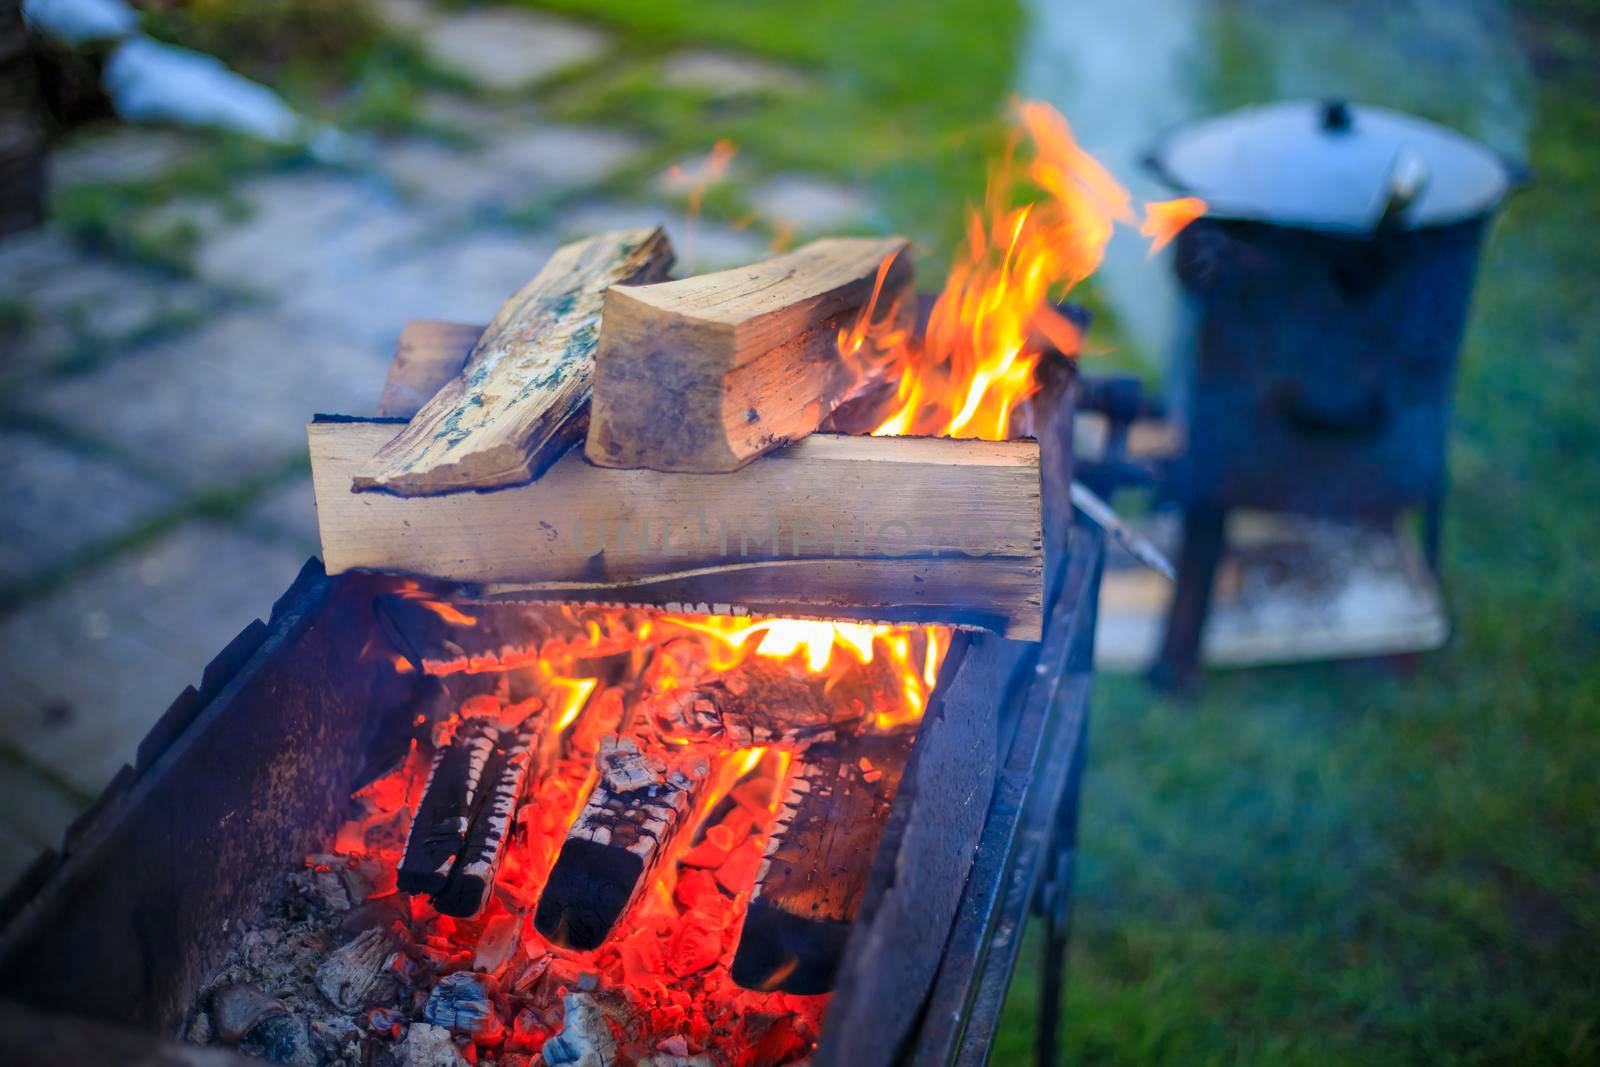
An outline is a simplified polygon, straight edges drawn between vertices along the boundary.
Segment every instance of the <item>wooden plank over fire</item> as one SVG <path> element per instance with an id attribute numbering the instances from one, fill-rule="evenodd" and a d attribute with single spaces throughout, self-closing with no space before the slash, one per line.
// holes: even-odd
<path id="1" fill-rule="evenodd" d="M 817 434 L 735 472 L 716 477 L 594 468 L 575 453 L 562 457 L 539 481 L 498 491 L 406 499 L 387 494 L 350 492 L 350 479 L 392 436 L 394 423 L 335 419 L 312 422 L 309 439 L 324 560 L 330 574 L 359 569 L 401 572 L 482 585 L 498 593 L 524 589 L 530 597 L 883 621 L 923 620 L 986 627 L 1026 641 L 1039 638 L 1043 595 L 1042 503 L 1038 443 Z"/>
<path id="2" fill-rule="evenodd" d="M 792 767 L 745 918 L 731 972 L 734 981 L 745 988 L 808 995 L 829 991 L 866 889 L 876 853 L 915 737 L 914 727 L 887 733 L 866 732 L 811 746 Z"/>
<path id="3" fill-rule="evenodd" d="M 414 593 L 375 596 L 373 606 L 378 622 L 394 648 L 418 670 L 439 676 L 513 670 L 534 665 L 538 659 L 599 659 L 638 646 L 637 626 L 646 619 L 645 613 L 501 601 L 469 601 L 441 592 L 438 599 Z"/>
<path id="4" fill-rule="evenodd" d="M 593 463 L 610 467 L 705 473 L 733 471 L 765 452 L 812 433 L 856 383 L 857 375 L 839 353 L 839 334 L 852 328 L 876 293 L 871 313 L 880 321 L 893 312 L 907 326 L 914 313 L 911 260 L 905 238 L 837 238 L 816 241 L 790 253 L 734 269 L 653 285 L 612 287 L 606 295 L 595 369 L 594 396 L 585 454 Z"/>
<path id="5" fill-rule="evenodd" d="M 672 263 L 672 251 L 662 229 L 603 233 L 560 248 L 535 278 L 512 297 L 478 339 L 461 375 L 452 379 L 422 407 L 410 424 L 352 473 L 352 487 L 411 496 L 518 484 L 535 478 L 584 434 L 604 290 L 615 284 L 661 280 Z"/>

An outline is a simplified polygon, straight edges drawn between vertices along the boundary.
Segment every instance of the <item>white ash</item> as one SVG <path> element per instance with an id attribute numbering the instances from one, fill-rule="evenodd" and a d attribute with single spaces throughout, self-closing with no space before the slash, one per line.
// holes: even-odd
<path id="1" fill-rule="evenodd" d="M 219 987 L 212 992 L 209 1012 L 200 1014 L 195 1021 L 209 1020 L 203 1030 L 208 1042 L 213 1032 L 223 1043 L 236 1044 L 258 1025 L 267 1019 L 291 1013 L 281 1001 L 268 995 L 252 983 L 243 982 Z"/>
<path id="2" fill-rule="evenodd" d="M 433 1025 L 444 1027 L 454 1034 L 472 1037 L 492 1043 L 504 1028 L 495 1011 L 493 982 L 487 976 L 469 971 L 458 971 L 442 978 L 429 995 L 424 1011 L 426 1020 Z"/>
<path id="3" fill-rule="evenodd" d="M 392 954 L 391 938 L 385 930 L 374 928 L 365 931 L 327 956 L 314 973 L 314 983 L 331 1005 L 348 1012 L 357 1012 L 385 1003 L 392 1003 L 399 992 L 385 965 Z"/>
<path id="4" fill-rule="evenodd" d="M 244 1051 L 268 1060 L 319 1067 L 356 1067 L 372 1060 L 363 1048 L 374 1041 L 362 1028 L 363 1017 L 331 1003 L 317 981 L 320 971 L 329 985 L 328 961 L 339 953 L 369 961 L 377 954 L 364 951 L 383 938 L 400 911 L 398 898 L 362 902 L 348 911 L 338 905 L 351 899 L 348 882 L 343 896 L 327 893 L 327 874 L 341 871 L 344 865 L 319 862 L 313 867 L 289 871 L 260 912 L 242 922 L 238 936 L 223 964 L 200 991 L 186 1036 L 196 1043 L 236 1044 Z M 367 928 L 343 932 L 353 919 Z M 389 953 L 377 963 L 382 969 Z"/>
<path id="5" fill-rule="evenodd" d="M 545 1043 L 542 1052 L 547 1067 L 613 1067 L 617 1062 L 617 1046 L 609 1025 L 597 1002 L 587 993 L 573 992 L 564 997 L 564 1016 L 562 1031 Z"/>
<path id="6" fill-rule="evenodd" d="M 630 792 L 660 784 L 665 771 L 665 763 L 659 759 L 649 760 L 641 752 L 636 739 L 607 736 L 601 740 L 597 757 L 597 762 L 606 788 L 613 793 Z"/>
<path id="7" fill-rule="evenodd" d="M 419 1021 L 408 1028 L 405 1040 L 400 1048 L 398 1063 L 403 1067 L 465 1067 L 468 1061 L 460 1054 L 448 1029 Z"/>

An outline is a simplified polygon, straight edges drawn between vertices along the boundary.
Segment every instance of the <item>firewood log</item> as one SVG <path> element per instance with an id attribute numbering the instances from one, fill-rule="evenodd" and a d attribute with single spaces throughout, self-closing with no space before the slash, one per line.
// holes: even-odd
<path id="1" fill-rule="evenodd" d="M 824 695 L 821 679 L 797 674 L 783 662 L 751 656 L 736 669 L 660 694 L 649 701 L 645 710 L 650 725 L 674 743 L 710 744 L 722 749 L 767 746 L 795 749 L 834 737 L 841 726 L 861 718 L 861 709 Z"/>
<path id="2" fill-rule="evenodd" d="M 637 627 L 650 616 L 646 612 L 582 608 L 556 605 L 422 596 L 407 594 L 382 594 L 374 598 L 374 610 L 384 633 L 396 651 L 425 673 L 441 676 L 490 672 L 530 666 L 541 657 L 554 660 L 604 658 L 638 646 Z"/>
<path id="3" fill-rule="evenodd" d="M 792 766 L 743 925 L 731 972 L 735 982 L 747 988 L 801 994 L 821 993 L 830 989 L 852 925 L 862 900 L 878 846 L 915 737 L 914 727 L 886 733 L 867 732 L 812 746 Z"/>
<path id="4" fill-rule="evenodd" d="M 441 888 L 432 896 L 432 903 L 442 914 L 467 918 L 476 916 L 487 902 L 509 839 L 513 817 L 526 789 L 533 765 L 533 743 L 546 722 L 545 716 L 533 715 L 512 730 L 503 731 L 486 769 L 484 794 L 466 834 L 464 844 Z"/>
<path id="5" fill-rule="evenodd" d="M 498 725 L 486 719 L 473 718 L 462 723 L 451 740 L 436 753 L 416 815 L 413 819 L 397 874 L 397 887 L 405 892 L 436 893 L 443 889 L 457 857 L 462 855 L 489 759 L 499 738 Z"/>
<path id="6" fill-rule="evenodd" d="M 735 269 L 650 286 L 615 286 L 605 294 L 586 455 L 601 466 L 701 473 L 733 471 L 763 453 L 810 434 L 858 382 L 858 374 L 839 353 L 839 332 L 850 330 L 878 288 L 874 317 L 895 315 L 908 324 L 913 313 L 911 260 L 905 239 L 842 238 L 817 241 L 791 253 Z"/>
<path id="7" fill-rule="evenodd" d="M 425 320 L 410 320 L 403 324 L 376 412 L 382 416 L 412 418 L 446 384 L 458 375 L 485 330 L 483 325 L 462 324 Z"/>
<path id="8" fill-rule="evenodd" d="M 366 568 L 483 584 L 486 595 L 515 591 L 530 599 L 652 604 L 680 611 L 750 612 L 872 621 L 932 621 L 993 628 L 1018 639 L 1039 639 L 1043 604 L 1042 499 L 1037 442 L 817 435 L 719 477 L 596 468 L 570 453 L 535 483 L 493 492 L 402 499 L 385 493 L 349 493 L 350 480 L 394 432 L 393 424 L 329 419 L 312 423 L 309 438 L 324 561 L 330 574 Z"/>
<path id="9" fill-rule="evenodd" d="M 584 434 L 603 295 L 607 288 L 618 283 L 660 281 L 672 263 L 672 251 L 660 228 L 611 232 L 560 248 L 537 276 L 512 297 L 478 339 L 461 375 L 451 380 L 423 406 L 414 419 L 354 474 L 350 485 L 358 491 L 380 489 L 406 496 L 500 487 L 534 480 Z"/>
<path id="10" fill-rule="evenodd" d="M 544 888 L 535 916 L 535 927 L 545 937 L 558 945 L 583 950 L 597 948 L 644 888 L 690 812 L 710 768 L 703 756 L 688 754 L 671 766 L 663 758 L 644 755 L 635 739 L 610 737 L 603 740 L 596 758 L 597 783 L 569 833 Z"/>

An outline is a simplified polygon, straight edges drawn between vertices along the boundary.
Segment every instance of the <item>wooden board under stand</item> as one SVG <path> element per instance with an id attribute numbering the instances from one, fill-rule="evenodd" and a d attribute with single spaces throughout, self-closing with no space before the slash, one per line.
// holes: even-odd
<path id="1" fill-rule="evenodd" d="M 881 621 L 932 621 L 989 628 L 1020 639 L 1037 640 L 1041 632 L 1044 564 L 1039 443 L 816 434 L 732 473 L 715 476 L 595 468 L 573 450 L 537 481 L 493 492 L 407 498 L 349 491 L 355 473 L 367 467 L 396 430 L 395 422 L 330 419 L 312 422 L 308 434 L 324 560 L 329 573 L 368 568 L 480 585 L 480 592 L 560 600 L 657 605 L 680 611 L 743 612 Z"/>
<path id="2" fill-rule="evenodd" d="M 761 454 L 812 433 L 858 383 L 859 374 L 839 355 L 839 332 L 851 329 L 870 304 L 875 320 L 895 315 L 908 326 L 915 312 L 912 263 L 905 238 L 840 238 L 815 241 L 793 252 L 739 268 L 655 285 L 613 287 L 605 296 L 586 453 L 591 462 L 609 467 L 707 473 L 733 471 Z"/>
<path id="3" fill-rule="evenodd" d="M 351 474 L 353 488 L 413 496 L 520 484 L 536 478 L 584 435 L 604 290 L 617 283 L 661 281 L 674 258 L 665 233 L 658 228 L 609 232 L 560 248 L 533 280 L 512 297 L 478 339 L 461 372 L 424 403 L 410 424 Z"/>

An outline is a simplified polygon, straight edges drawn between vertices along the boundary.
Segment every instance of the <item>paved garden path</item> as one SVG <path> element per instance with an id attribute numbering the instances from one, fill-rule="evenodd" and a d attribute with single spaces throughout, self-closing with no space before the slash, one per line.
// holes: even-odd
<path id="1" fill-rule="evenodd" d="M 599 228 L 665 222 L 679 250 L 681 272 L 750 262 L 774 242 L 861 223 L 866 208 L 858 193 L 812 175 L 773 172 L 742 155 L 726 176 L 752 220 L 742 227 L 685 218 L 695 168 L 625 126 L 552 122 L 534 85 L 575 63 L 595 63 L 612 44 L 605 30 L 531 13 L 481 8 L 450 15 L 396 0 L 385 8 L 467 83 L 426 96 L 423 133 L 362 144 L 350 164 L 275 166 L 242 174 L 223 197 L 180 196 L 112 221 L 121 255 L 96 253 L 64 222 L 0 240 L 0 434 L 11 471 L 0 494 L 0 886 L 49 846 L 126 761 L 151 723 L 241 627 L 266 611 L 318 546 L 303 429 L 313 412 L 372 412 L 392 346 L 407 317 L 484 322 L 560 242 Z M 119 127 L 83 133 L 59 148 L 51 167 L 57 198 L 152 181 L 207 150 L 208 140 L 178 131 Z M 735 94 L 785 91 L 804 76 L 750 57 L 686 49 L 660 62 L 663 82 Z M 176 235 L 182 238 L 184 269 L 156 269 L 147 260 Z"/>

